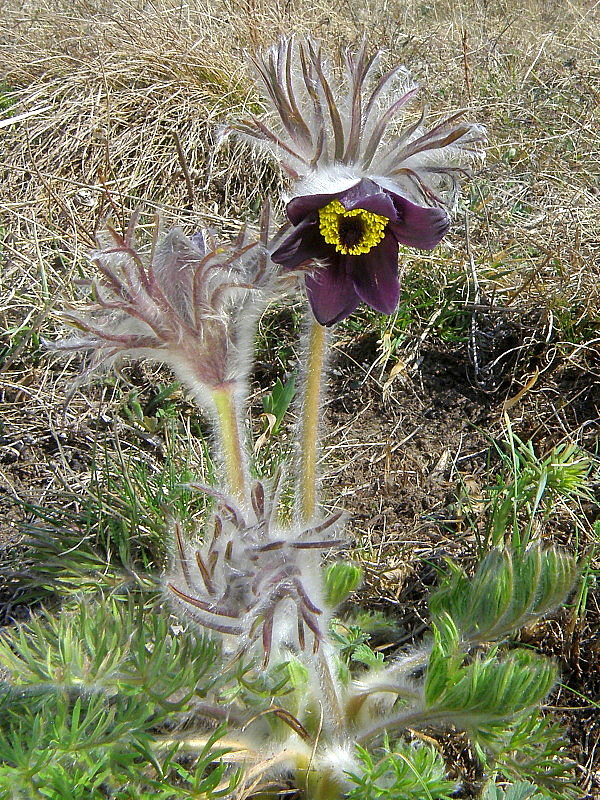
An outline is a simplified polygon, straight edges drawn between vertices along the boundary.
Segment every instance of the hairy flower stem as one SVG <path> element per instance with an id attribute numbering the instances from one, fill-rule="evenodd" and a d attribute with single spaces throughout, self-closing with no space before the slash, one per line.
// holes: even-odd
<path id="1" fill-rule="evenodd" d="M 383 693 L 389 693 L 411 701 L 417 701 L 419 698 L 419 694 L 392 683 L 387 684 L 382 683 L 376 685 L 370 689 L 355 695 L 346 702 L 345 711 L 346 719 L 350 722 L 357 717 L 365 702 L 374 695 L 379 695 Z"/>
<path id="2" fill-rule="evenodd" d="M 317 482 L 316 467 L 318 447 L 319 422 L 322 379 L 327 341 L 327 329 L 313 320 L 309 333 L 305 391 L 300 424 L 300 473 L 298 489 L 298 498 L 299 514 L 302 521 L 307 522 L 313 518 L 317 509 Z"/>
<path id="3" fill-rule="evenodd" d="M 454 726 L 460 728 L 464 717 L 468 720 L 465 727 L 474 720 L 474 714 L 469 721 L 469 715 L 461 715 L 459 711 L 451 714 L 447 711 L 438 711 L 434 709 L 424 710 L 409 711 L 395 716 L 383 717 L 370 727 L 358 729 L 355 739 L 356 743 L 363 746 L 376 740 L 385 733 L 413 728 L 421 729 L 430 725 L 434 725 L 451 721 Z"/>
<path id="4" fill-rule="evenodd" d="M 300 473 L 297 494 L 297 506 L 300 519 L 304 522 L 309 522 L 316 516 L 318 499 L 317 492 L 318 481 L 317 474 L 317 460 L 319 440 L 319 426 L 321 407 L 321 390 L 327 344 L 327 329 L 313 319 L 309 331 L 304 396 L 300 424 Z M 338 735 L 344 727 L 344 717 L 334 677 L 335 670 L 323 646 L 317 655 L 315 664 L 324 716 L 324 724 Z"/>
<path id="5" fill-rule="evenodd" d="M 325 651 L 325 646 L 322 646 L 317 654 L 316 659 L 315 667 L 318 678 L 320 690 L 320 697 L 323 709 L 324 717 L 323 725 L 336 734 L 342 734 L 344 727 L 344 713 L 342 709 L 334 676 L 334 668 L 331 659 Z"/>
<path id="6" fill-rule="evenodd" d="M 241 505 L 245 505 L 247 499 L 246 476 L 246 469 L 241 440 L 238 417 L 234 395 L 236 390 L 232 384 L 212 390 L 212 399 L 216 410 L 227 479 L 230 490 L 235 498 Z"/>
<path id="7" fill-rule="evenodd" d="M 210 735 L 191 733 L 172 736 L 155 736 L 153 742 L 155 750 L 160 751 L 170 750 L 175 747 L 181 752 L 198 754 L 210 747 L 211 739 Z M 261 756 L 248 743 L 240 739 L 234 739 L 227 737 L 219 740 L 219 747 L 223 747 L 225 754 L 221 759 L 227 763 L 240 763 L 258 761 Z"/>

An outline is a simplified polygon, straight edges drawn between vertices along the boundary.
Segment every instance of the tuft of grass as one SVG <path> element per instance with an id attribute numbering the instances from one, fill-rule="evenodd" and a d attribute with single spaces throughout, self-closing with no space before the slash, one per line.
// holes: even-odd
<path id="1" fill-rule="evenodd" d="M 495 485 L 489 489 L 491 499 L 490 518 L 485 549 L 490 546 L 497 546 L 510 540 L 513 547 L 520 549 L 526 547 L 535 534 L 536 523 L 544 525 L 555 511 L 558 505 L 584 501 L 594 502 L 594 496 L 590 483 L 593 473 L 597 473 L 599 467 L 586 452 L 573 443 L 560 443 L 543 456 L 538 456 L 532 442 L 523 443 L 509 425 L 507 429 L 507 450 L 497 448 L 503 467 Z"/>
<path id="2" fill-rule="evenodd" d="M 7 83 L 0 81 L 0 113 L 6 114 L 14 103 L 14 100 L 12 96 L 12 87 Z"/>
<path id="3" fill-rule="evenodd" d="M 92 459 L 90 482 L 84 493 L 64 489 L 52 505 L 29 504 L 26 508 L 30 521 L 24 528 L 28 550 L 24 564 L 7 566 L 16 578 L 15 592 L 20 602 L 39 601 L 49 594 L 67 597 L 72 594 L 96 593 L 100 590 L 121 593 L 136 589 L 160 591 L 160 575 L 167 557 L 171 525 L 174 519 L 182 519 L 192 533 L 207 509 L 207 498 L 201 493 L 188 489 L 187 484 L 199 479 L 198 473 L 173 450 L 166 453 L 164 461 L 151 465 L 135 453 L 128 453 L 105 442 Z M 212 468 L 206 448 L 204 454 L 209 475 Z M 149 403 L 156 402 L 160 392 Z M 206 471 L 200 477 L 207 478 Z"/>

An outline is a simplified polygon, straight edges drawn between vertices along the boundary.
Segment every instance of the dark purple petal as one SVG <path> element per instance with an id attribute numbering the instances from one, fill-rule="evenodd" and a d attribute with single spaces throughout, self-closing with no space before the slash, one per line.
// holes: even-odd
<path id="1" fill-rule="evenodd" d="M 401 196 L 390 192 L 398 211 L 398 221 L 390 222 L 389 228 L 399 243 L 415 248 L 428 250 L 433 249 L 446 234 L 450 227 L 450 217 L 443 208 L 423 207 L 415 204 Z"/>
<path id="2" fill-rule="evenodd" d="M 347 266 L 353 282 L 354 288 L 360 299 L 376 310 L 390 315 L 396 308 L 399 300 L 400 290 L 398 275 L 398 243 L 393 235 L 386 233 L 384 239 L 368 253 L 358 256 L 350 256 L 346 257 Z"/>
<path id="3" fill-rule="evenodd" d="M 450 219 L 445 209 L 420 206 L 400 195 L 384 189 L 372 179 L 364 178 L 343 192 L 296 197 L 288 204 L 287 213 L 295 228 L 272 255 L 272 260 L 290 269 L 312 260 L 325 261 L 326 265 L 306 277 L 306 290 L 314 315 L 320 324 L 329 326 L 345 318 L 363 301 L 378 311 L 389 314 L 395 310 L 399 301 L 400 287 L 398 276 L 398 244 L 424 249 L 433 249 L 450 228 Z M 362 209 L 389 219 L 384 239 L 368 253 L 357 256 L 340 256 L 333 247 L 325 242 L 319 230 L 318 211 L 334 199 L 338 199 L 347 211 Z"/>
<path id="4" fill-rule="evenodd" d="M 359 208 L 385 217 L 393 221 L 397 220 L 398 216 L 396 207 L 392 199 L 378 184 L 368 179 L 362 179 L 357 185 L 340 194 L 338 198 L 347 211 L 353 210 Z"/>
<path id="5" fill-rule="evenodd" d="M 309 301 L 316 320 L 322 325 L 330 326 L 350 315 L 360 303 L 360 299 L 355 290 L 352 278 L 346 273 L 343 263 L 345 259 L 334 257 L 329 265 L 325 266 L 306 276 L 306 288 Z"/>
<path id="6" fill-rule="evenodd" d="M 335 193 L 310 195 L 294 197 L 288 204 L 286 208 L 286 212 L 290 221 L 295 225 L 299 225 L 301 221 L 328 204 L 333 199 L 339 197 L 340 193 Z"/>
<path id="7" fill-rule="evenodd" d="M 319 231 L 318 225 L 315 220 L 307 219 L 302 221 L 271 255 L 272 261 L 282 265 L 288 269 L 293 269 L 312 259 L 325 259 L 331 254 L 332 248 L 327 245 Z"/>
<path id="8" fill-rule="evenodd" d="M 382 192 L 363 197 L 358 199 L 354 202 L 349 203 L 346 198 L 340 199 L 347 211 L 353 210 L 357 208 L 382 216 L 392 221 L 398 220 L 398 214 L 394 203 L 388 195 Z"/>

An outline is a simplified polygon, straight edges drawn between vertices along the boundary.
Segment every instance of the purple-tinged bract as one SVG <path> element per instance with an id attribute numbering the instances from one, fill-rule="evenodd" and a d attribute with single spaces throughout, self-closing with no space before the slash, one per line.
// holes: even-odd
<path id="1" fill-rule="evenodd" d="M 135 236 L 137 220 L 133 219 L 124 236 L 111 229 L 102 237 L 93 259 L 102 277 L 92 283 L 95 303 L 81 311 L 64 311 L 63 318 L 82 333 L 54 344 L 55 349 L 89 352 L 90 360 L 83 377 L 121 357 L 144 358 L 167 364 L 201 397 L 203 393 L 244 379 L 248 368 L 245 349 L 252 336 L 252 322 L 281 283 L 274 275 L 274 269 L 265 247 L 268 236 L 268 213 L 264 213 L 261 238 L 251 238 L 245 230 L 231 245 L 219 247 L 209 232 L 204 231 L 189 238 L 177 227 L 162 235 L 156 228 L 150 248 L 139 248 Z"/>
<path id="2" fill-rule="evenodd" d="M 343 512 L 330 515 L 319 524 L 285 531 L 277 525 L 276 514 L 278 477 L 272 495 L 267 494 L 262 483 L 256 482 L 252 492 L 252 508 L 245 512 L 216 490 L 200 485 L 190 485 L 217 497 L 218 509 L 212 524 L 212 534 L 198 551 L 185 542 L 179 524 L 175 524 L 175 554 L 173 570 L 166 583 L 179 610 L 192 622 L 223 635 L 235 654 L 241 653 L 259 641 L 265 664 L 269 661 L 272 649 L 281 646 L 304 649 L 310 634 L 313 651 L 317 650 L 328 625 L 328 613 L 322 597 L 320 561 L 322 553 L 344 543 L 337 533 L 343 521 Z"/>

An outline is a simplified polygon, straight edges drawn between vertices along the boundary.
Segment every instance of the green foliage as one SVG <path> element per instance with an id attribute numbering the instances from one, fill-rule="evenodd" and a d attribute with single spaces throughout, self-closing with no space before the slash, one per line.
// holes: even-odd
<path id="1" fill-rule="evenodd" d="M 430 597 L 429 606 L 434 620 L 439 620 L 445 613 L 450 616 L 465 642 L 490 642 L 500 640 L 524 625 L 547 614 L 565 600 L 574 585 L 577 575 L 577 567 L 572 557 L 556 549 L 543 550 L 537 544 L 520 553 L 512 553 L 506 550 L 492 550 L 479 565 L 474 577 L 470 580 L 462 569 L 449 562 L 449 571 L 442 581 L 440 588 Z"/>
<path id="2" fill-rule="evenodd" d="M 220 690 L 222 698 L 230 703 L 235 700 L 239 700 L 247 707 L 255 709 L 264 707 L 265 702 L 290 693 L 290 684 L 297 680 L 301 686 L 303 673 L 301 665 L 295 666 L 292 660 L 271 665 L 267 668 L 258 668 L 255 659 L 245 660 L 241 659 L 236 662 L 231 682 Z"/>
<path id="3" fill-rule="evenodd" d="M 347 624 L 335 618 L 330 622 L 330 637 L 336 648 L 338 659 L 338 678 L 345 686 L 349 686 L 353 675 L 356 671 L 354 667 L 359 664 L 366 666 L 374 671 L 378 671 L 385 666 L 383 654 L 375 651 L 367 644 L 370 638 L 370 633 L 363 629 L 361 625 Z"/>
<path id="4" fill-rule="evenodd" d="M 136 390 L 129 392 L 124 402 L 121 403 L 120 410 L 121 414 L 131 423 L 142 428 L 150 434 L 154 434 L 164 431 L 170 421 L 176 419 L 179 413 L 175 400 L 175 396 L 182 385 L 176 380 L 170 384 L 164 385 L 160 383 L 155 386 L 149 400 L 144 403 Z"/>
<path id="5" fill-rule="evenodd" d="M 593 468 L 592 459 L 575 444 L 564 443 L 555 447 L 544 457 L 537 456 L 532 441 L 524 443 L 516 435 L 508 425 L 508 452 L 497 446 L 503 467 L 498 476 L 496 485 L 490 488 L 491 502 L 488 542 L 495 546 L 503 545 L 509 536 L 515 549 L 525 547 L 531 541 L 534 520 L 539 513 L 544 520 L 549 517 L 558 502 L 570 502 L 574 500 L 594 500 L 588 482 Z M 522 516 L 527 521 L 523 529 Z"/>
<path id="6" fill-rule="evenodd" d="M 25 601 L 39 600 L 49 593 L 95 593 L 100 589 L 107 591 L 129 591 L 135 587 L 147 590 L 157 586 L 157 579 L 153 577 L 162 566 L 166 557 L 167 531 L 171 515 L 188 519 L 206 509 L 206 495 L 186 489 L 185 485 L 195 477 L 187 466 L 179 464 L 174 453 L 170 453 L 158 469 L 151 469 L 146 462 L 110 452 L 106 449 L 102 458 L 93 462 L 89 492 L 82 498 L 75 493 L 64 491 L 61 503 L 49 508 L 41 506 L 27 506 L 35 521 L 27 526 L 29 569 L 18 574 Z"/>
<path id="7" fill-rule="evenodd" d="M 548 659 L 523 649 L 515 650 L 501 656 L 496 648 L 468 659 L 461 653 L 458 631 L 448 616 L 435 629 L 435 641 L 427 671 L 425 685 L 425 701 L 432 720 L 445 719 L 459 728 L 467 731 L 483 764 L 511 778 L 531 780 L 544 796 L 562 800 L 576 797 L 570 779 L 571 766 L 563 749 L 564 733 L 560 727 L 541 715 L 538 708 L 554 684 L 557 674 L 556 666 Z"/>
<path id="8" fill-rule="evenodd" d="M 331 620 L 330 629 L 330 634 L 341 658 L 346 664 L 349 664 L 358 648 L 362 647 L 369 640 L 369 634 L 364 631 L 360 626 L 354 625 L 347 625 L 335 618 Z"/>
<path id="9" fill-rule="evenodd" d="M 352 657 L 353 661 L 364 664 L 370 668 L 377 669 L 384 667 L 384 655 L 381 653 L 373 651 L 367 644 L 359 644 L 354 650 Z"/>
<path id="10" fill-rule="evenodd" d="M 8 84 L 0 80 L 0 112 L 7 112 L 16 102 L 14 89 Z"/>
<path id="11" fill-rule="evenodd" d="M 253 468 L 257 476 L 261 478 L 273 476 L 280 466 L 286 459 L 291 443 L 285 444 L 280 435 L 282 422 L 286 413 L 294 398 L 296 390 L 296 376 L 293 372 L 283 384 L 278 377 L 270 393 L 263 394 L 262 400 L 264 412 L 261 416 L 263 424 L 263 430 L 255 444 L 253 458 Z M 284 485 L 281 500 L 280 514 L 283 519 L 286 514 L 290 514 L 294 499 L 290 495 L 291 487 Z"/>
<path id="12" fill-rule="evenodd" d="M 380 638 L 383 637 L 387 642 L 392 637 L 398 637 L 400 629 L 398 621 L 391 616 L 379 610 L 372 610 L 360 608 L 359 606 L 353 606 L 345 617 L 348 623 L 355 625 L 371 636 Z"/>
<path id="13" fill-rule="evenodd" d="M 291 658 L 286 664 L 289 675 L 289 679 L 292 686 L 297 690 L 305 690 L 309 679 L 309 673 L 307 667 L 299 660 L 295 658 Z"/>
<path id="14" fill-rule="evenodd" d="M 12 686 L 32 697 L 66 691 L 74 695 L 100 692 L 110 696 L 116 693 L 135 696 L 143 694 L 166 711 L 183 711 L 197 692 L 199 683 L 206 683 L 208 673 L 217 659 L 217 648 L 208 638 L 173 633 L 171 617 L 157 608 L 138 606 L 132 597 L 125 601 L 110 598 L 97 602 L 83 600 L 71 609 L 66 608 L 59 615 L 44 610 L 27 622 L 6 630 L 0 638 L 0 666 L 10 674 Z"/>
<path id="15" fill-rule="evenodd" d="M 486 771 L 494 770 L 511 779 L 531 781 L 545 798 L 572 798 L 572 787 L 569 781 L 571 766 L 562 749 L 564 736 L 558 727 L 539 714 L 539 708 L 557 680 L 557 668 L 553 662 L 527 649 L 500 649 L 500 644 L 490 647 L 490 643 L 499 642 L 519 626 L 539 617 L 564 600 L 576 577 L 576 568 L 573 559 L 556 550 L 533 546 L 517 553 L 494 550 L 480 564 L 473 579 L 469 579 L 463 570 L 450 563 L 448 573 L 430 600 L 434 638 L 421 687 L 417 676 L 424 659 L 410 656 L 386 667 L 375 660 L 373 650 L 363 658 L 363 647 L 370 651 L 356 626 L 336 632 L 348 660 L 358 660 L 381 672 L 377 679 L 363 680 L 369 694 L 379 691 L 394 692 L 398 699 L 387 724 L 385 719 L 368 729 L 359 741 L 364 742 L 383 731 L 437 725 L 450 725 L 467 733 Z"/>
<path id="16" fill-rule="evenodd" d="M 43 705 L 32 708 L 26 703 L 12 702 L 3 717 L 0 732 L 0 787 L 19 789 L 28 797 L 27 790 L 37 790 L 32 796 L 60 797 L 57 793 L 46 795 L 48 785 L 67 784 L 72 769 L 79 782 L 88 790 L 95 790 L 114 773 L 130 778 L 129 773 L 143 763 L 140 756 L 150 765 L 155 759 L 150 750 L 149 732 L 152 709 L 144 695 L 115 702 L 101 695 L 94 695 L 86 698 L 78 697 L 73 703 L 67 694 L 58 692 L 47 696 Z M 111 767 L 111 759 L 118 763 L 117 771 Z M 67 788 L 76 788 L 76 783 Z"/>
<path id="17" fill-rule="evenodd" d="M 456 784 L 446 778 L 444 761 L 435 748 L 418 744 L 397 743 L 392 750 L 386 740 L 382 756 L 376 761 L 372 754 L 362 748 L 358 748 L 358 757 L 361 767 L 361 773 L 349 773 L 348 776 L 355 785 L 347 795 L 348 800 L 373 800 L 377 798 L 388 800 L 447 800 L 456 789 Z"/>
<path id="18" fill-rule="evenodd" d="M 557 723 L 535 711 L 526 715 L 515 724 L 503 732 L 498 732 L 494 742 L 489 743 L 495 767 L 505 775 L 514 779 L 526 779 L 531 781 L 543 795 L 558 800 L 567 800 L 579 796 L 571 781 L 572 763 L 569 759 L 565 746 L 567 740 L 565 732 Z"/>
<path id="19" fill-rule="evenodd" d="M 551 661 L 521 648 L 501 656 L 495 648 L 484 654 L 477 654 L 471 659 L 466 659 L 461 651 L 458 631 L 451 618 L 445 614 L 434 626 L 435 641 L 427 668 L 424 690 L 426 708 L 432 716 L 446 719 L 469 733 L 475 742 L 484 748 L 492 747 L 498 736 L 498 729 L 504 731 L 525 712 L 539 704 L 546 696 L 556 681 L 557 669 Z"/>
<path id="20" fill-rule="evenodd" d="M 47 798 L 54 800 L 89 798 L 166 798 L 197 797 L 224 781 L 230 792 L 232 785 L 225 775 L 225 766 L 217 763 L 224 751 L 214 746 L 224 733 L 221 729 L 208 739 L 194 766 L 183 767 L 176 759 L 179 743 L 171 739 L 161 744 L 162 730 L 194 712 L 198 702 L 215 681 L 213 673 L 218 650 L 208 639 L 174 632 L 171 618 L 157 608 L 141 608 L 132 600 L 118 602 L 115 598 L 92 603 L 86 601 L 57 615 L 46 612 L 4 633 L 0 645 L 0 666 L 11 682 L 0 685 L 0 787 L 16 798 Z M 220 789 L 214 797 L 228 795 Z"/>
<path id="21" fill-rule="evenodd" d="M 594 568 L 594 564 L 599 564 L 597 557 L 600 550 L 599 546 L 600 540 L 600 521 L 596 521 L 595 526 L 595 532 L 597 541 L 593 542 L 588 552 L 581 565 L 581 576 L 578 584 L 577 591 L 573 599 L 573 617 L 581 622 L 578 623 L 583 627 L 588 613 L 588 605 L 594 596 L 600 581 L 600 568 Z"/>
<path id="22" fill-rule="evenodd" d="M 278 377 L 270 393 L 264 394 L 262 398 L 263 408 L 265 413 L 275 418 L 271 429 L 271 435 L 277 435 L 284 416 L 294 398 L 296 390 L 296 376 L 292 373 L 284 385 Z"/>
<path id="23" fill-rule="evenodd" d="M 560 349 L 565 355 L 570 356 L 574 348 L 569 345 L 583 344 L 587 347 L 589 342 L 595 339 L 600 328 L 600 310 L 591 308 L 588 299 L 583 297 L 577 300 L 569 296 L 563 297 L 557 295 L 552 298 L 552 312 L 561 331 L 560 340 Z"/>
<path id="24" fill-rule="evenodd" d="M 325 594 L 327 603 L 334 608 L 348 598 L 358 587 L 362 581 L 363 573 L 362 569 L 357 565 L 350 562 L 338 562 L 331 565 L 326 569 L 325 576 Z"/>
<path id="25" fill-rule="evenodd" d="M 205 744 L 192 767 L 186 767 L 174 760 L 175 750 L 168 757 L 166 766 L 171 768 L 176 774 L 179 780 L 174 781 L 176 788 L 173 793 L 169 786 L 169 793 L 164 795 L 165 800 L 197 800 L 202 797 L 210 800 L 220 798 L 231 798 L 233 791 L 239 783 L 240 773 L 236 772 L 227 776 L 226 765 L 218 760 L 228 752 L 227 748 L 216 746 L 224 735 L 225 731 L 224 727 L 219 727 L 207 738 Z M 155 795 L 150 795 L 147 800 L 151 800 Z M 163 775 L 165 771 L 165 765 L 163 765 Z M 134 795 L 130 800 L 136 800 Z"/>
<path id="26" fill-rule="evenodd" d="M 438 249 L 436 265 L 428 262 L 425 276 L 422 264 L 414 260 L 414 253 L 402 252 L 402 257 L 409 266 L 403 277 L 401 302 L 396 311 L 388 317 L 363 306 L 339 324 L 339 328 L 354 336 L 364 334 L 365 329 L 379 331 L 379 355 L 372 366 L 383 371 L 397 363 L 408 340 L 425 332 L 433 332 L 443 340 L 454 344 L 466 342 L 470 331 L 471 313 L 464 308 L 469 292 L 469 286 L 462 266 L 457 267 L 442 249 Z"/>
<path id="27" fill-rule="evenodd" d="M 218 761 L 227 751 L 214 746 L 224 731 L 219 730 L 211 737 L 193 767 L 185 767 L 177 761 L 177 746 L 163 750 L 157 749 L 152 708 L 143 697 L 112 701 L 102 696 L 80 697 L 73 704 L 65 694 L 48 697 L 43 707 L 34 712 L 26 706 L 8 711 L 0 728 L 0 789 L 11 793 L 6 795 L 17 799 L 80 800 L 113 798 L 137 800 L 195 798 L 204 796 L 229 798 L 237 777 L 226 778 L 225 765 Z M 218 792 L 213 791 L 220 782 L 225 784 Z"/>
<path id="28" fill-rule="evenodd" d="M 481 800 L 542 800 L 542 795 L 538 793 L 536 787 L 527 782 L 520 781 L 504 790 L 497 785 L 493 783 L 488 784 L 481 796 Z"/>
<path id="29" fill-rule="evenodd" d="M 277 304 L 270 305 L 261 317 L 258 327 L 256 345 L 256 362 L 258 366 L 264 366 L 268 371 L 271 378 L 271 370 L 275 368 L 278 374 L 288 374 L 295 367 L 297 355 L 296 351 L 298 335 L 302 327 L 303 320 L 302 306 L 299 302 L 283 307 Z"/>

